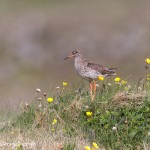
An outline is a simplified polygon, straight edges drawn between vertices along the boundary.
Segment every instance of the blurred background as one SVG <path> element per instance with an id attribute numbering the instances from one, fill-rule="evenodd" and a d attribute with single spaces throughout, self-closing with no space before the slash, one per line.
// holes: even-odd
<path id="1" fill-rule="evenodd" d="M 63 81 L 80 83 L 81 79 L 76 74 L 73 65 L 73 60 L 63 60 L 71 51 L 78 48 L 83 52 L 86 58 L 109 67 L 118 67 L 118 75 L 123 78 L 138 79 L 144 75 L 144 62 L 145 58 L 150 57 L 150 1 L 144 0 L 118 0 L 114 1 L 110 0 L 105 1 L 103 0 L 46 0 L 1 0 L 0 3 L 0 94 L 1 108 L 5 108 L 8 106 L 16 105 L 20 101 L 27 101 L 32 100 L 35 95 L 36 88 L 39 88 L 43 91 L 48 92 L 52 86 L 57 86 Z"/>

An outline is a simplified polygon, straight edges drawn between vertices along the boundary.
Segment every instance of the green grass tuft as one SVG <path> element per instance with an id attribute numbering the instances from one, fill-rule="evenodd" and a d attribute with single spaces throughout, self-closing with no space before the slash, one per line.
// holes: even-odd
<path id="1" fill-rule="evenodd" d="M 1 134 L 8 139 L 12 141 L 14 139 L 18 142 L 18 136 L 20 136 L 19 141 L 35 141 L 36 145 L 35 149 L 39 149 L 48 147 L 50 149 L 58 149 L 69 150 L 84 149 L 88 145 L 92 147 L 92 143 L 96 142 L 101 149 L 112 150 L 120 149 L 124 150 L 131 149 L 143 149 L 148 150 L 149 145 L 150 141 L 150 97 L 149 93 L 150 87 L 142 88 L 138 91 L 134 87 L 129 87 L 129 85 L 113 84 L 113 80 L 111 85 L 105 82 L 105 86 L 103 85 L 97 89 L 97 95 L 93 103 L 90 99 L 88 90 L 77 90 L 72 87 L 64 87 L 64 89 L 59 89 L 54 90 L 54 101 L 50 103 L 47 102 L 46 97 L 38 98 L 41 97 L 39 92 L 34 101 L 27 105 L 23 106 L 20 113 L 16 115 L 11 121 L 10 125 L 2 130 L 1 129 Z M 87 111 L 92 112 L 92 116 L 87 116 L 86 113 Z M 11 134 L 13 131 L 13 139 Z"/>

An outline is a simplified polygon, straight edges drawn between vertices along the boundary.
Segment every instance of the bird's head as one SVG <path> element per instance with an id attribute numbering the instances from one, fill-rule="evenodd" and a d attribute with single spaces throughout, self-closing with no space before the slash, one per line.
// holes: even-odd
<path id="1" fill-rule="evenodd" d="M 72 51 L 71 55 L 67 56 L 64 60 L 66 60 L 66 59 L 74 57 L 75 58 L 81 56 L 81 52 L 79 50 L 76 50 Z"/>

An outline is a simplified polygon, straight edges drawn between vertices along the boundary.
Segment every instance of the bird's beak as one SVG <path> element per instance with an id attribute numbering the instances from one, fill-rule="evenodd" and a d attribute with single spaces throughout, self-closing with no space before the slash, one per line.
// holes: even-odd
<path id="1" fill-rule="evenodd" d="M 65 58 L 63 59 L 65 60 L 69 58 L 72 58 L 73 56 L 74 55 L 70 55 Z"/>

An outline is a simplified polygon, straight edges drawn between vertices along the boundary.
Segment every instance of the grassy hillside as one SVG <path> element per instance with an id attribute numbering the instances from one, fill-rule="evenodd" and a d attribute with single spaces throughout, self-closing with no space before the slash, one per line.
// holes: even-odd
<path id="1" fill-rule="evenodd" d="M 70 83 L 63 83 L 58 87 L 54 87 L 50 92 L 46 93 L 43 92 L 39 89 L 37 89 L 35 99 L 30 104 L 26 103 L 21 103 L 18 112 L 1 113 L 0 133 L 1 145 L 0 145 L 2 149 L 9 149 L 13 146 L 14 149 L 20 150 L 25 149 L 46 150 L 88 150 L 93 147 L 94 150 L 98 149 L 100 150 L 104 149 L 109 150 L 148 150 L 150 147 L 150 86 L 150 80 L 147 67 L 146 80 L 141 80 L 131 85 L 128 81 L 113 77 L 103 81 L 99 81 L 97 87 L 97 95 L 94 101 L 91 101 L 88 88 L 84 85 L 80 86 L 70 85 Z M 9 145 L 2 146 L 3 143 L 10 143 Z"/>

